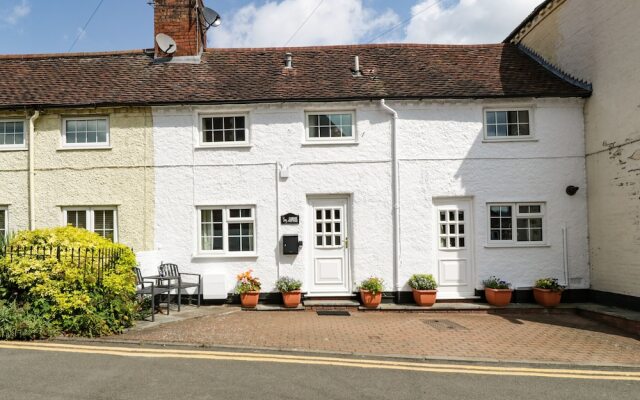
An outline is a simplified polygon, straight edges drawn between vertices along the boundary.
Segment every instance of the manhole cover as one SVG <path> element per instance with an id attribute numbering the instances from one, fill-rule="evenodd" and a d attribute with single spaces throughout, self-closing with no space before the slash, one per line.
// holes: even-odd
<path id="1" fill-rule="evenodd" d="M 322 316 L 350 316 L 350 314 L 348 311 L 340 310 L 317 310 L 317 315 Z"/>
<path id="2" fill-rule="evenodd" d="M 467 330 L 467 328 L 459 324 L 449 320 L 443 319 L 428 319 L 423 322 L 435 329 L 440 331 L 461 330 Z"/>

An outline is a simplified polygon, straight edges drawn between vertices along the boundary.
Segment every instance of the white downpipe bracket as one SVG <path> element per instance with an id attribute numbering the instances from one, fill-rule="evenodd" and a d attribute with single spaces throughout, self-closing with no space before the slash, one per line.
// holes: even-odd
<path id="1" fill-rule="evenodd" d="M 399 209 L 399 179 L 397 149 L 397 122 L 398 116 L 397 112 L 386 104 L 384 99 L 380 99 L 380 106 L 392 115 L 391 125 L 392 147 L 392 196 L 393 218 L 393 283 L 394 289 L 398 294 L 401 288 L 399 283 L 400 253 Z"/>
<path id="2" fill-rule="evenodd" d="M 36 110 L 29 119 L 29 141 L 28 145 L 29 151 L 28 150 L 29 158 L 29 177 L 28 181 L 29 185 L 28 187 L 29 191 L 29 229 L 31 230 L 35 229 L 35 157 L 35 121 L 39 118 L 40 112 Z"/>

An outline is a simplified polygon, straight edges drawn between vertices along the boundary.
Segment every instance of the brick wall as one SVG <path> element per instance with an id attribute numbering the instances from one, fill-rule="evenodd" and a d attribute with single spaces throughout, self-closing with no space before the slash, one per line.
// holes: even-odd
<path id="1" fill-rule="evenodd" d="M 174 57 L 185 56 L 194 56 L 199 55 L 202 49 L 206 48 L 206 35 L 203 30 L 203 24 L 198 19 L 198 9 L 203 7 L 202 0 L 155 0 L 154 23 L 154 36 L 160 33 L 167 34 L 175 40 L 177 47 Z M 159 50 L 157 44 L 155 44 L 155 52 L 157 57 L 167 56 Z"/>

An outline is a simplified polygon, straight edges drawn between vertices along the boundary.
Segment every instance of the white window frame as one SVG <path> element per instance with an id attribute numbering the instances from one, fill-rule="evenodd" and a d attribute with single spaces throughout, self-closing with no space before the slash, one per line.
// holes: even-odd
<path id="1" fill-rule="evenodd" d="M 8 207 L 6 206 L 0 206 L 0 213 L 4 213 L 4 226 L 0 226 L 0 230 L 3 232 L 0 232 L 0 239 L 4 233 L 6 236 L 9 232 L 9 216 Z"/>
<path id="2" fill-rule="evenodd" d="M 198 121 L 198 147 L 206 148 L 209 147 L 219 148 L 226 147 L 249 147 L 251 144 L 251 126 L 249 113 L 245 112 L 230 112 L 226 113 L 202 113 L 197 115 Z M 226 117 L 243 117 L 245 121 L 245 141 L 221 142 L 204 142 L 204 129 L 203 118 L 224 118 Z"/>
<path id="3" fill-rule="evenodd" d="M 197 215 L 196 220 L 197 227 L 196 228 L 197 235 L 196 240 L 196 254 L 201 256 L 212 257 L 246 257 L 257 256 L 257 213 L 255 204 L 245 204 L 243 205 L 225 205 L 197 206 L 196 211 Z M 203 250 L 202 245 L 202 212 L 207 210 L 222 210 L 222 223 L 223 233 L 222 237 L 223 243 L 223 250 Z M 253 251 L 229 251 L 229 236 L 228 227 L 229 223 L 237 223 L 248 222 L 253 223 Z M 251 209 L 251 217 L 238 217 L 230 218 L 230 209 Z"/>
<path id="4" fill-rule="evenodd" d="M 0 119 L 0 123 L 9 122 L 22 122 L 23 126 L 23 144 L 9 144 L 11 145 L 4 144 L 0 144 L 0 151 L 24 150 L 28 150 L 28 139 L 29 135 L 28 130 L 29 128 L 26 120 L 18 118 L 8 118 L 4 119 Z"/>
<path id="5" fill-rule="evenodd" d="M 529 106 L 506 106 L 504 107 L 491 107 L 483 108 L 483 129 L 484 141 L 489 142 L 500 142 L 523 141 L 536 141 L 533 119 L 534 121 L 534 108 Z M 488 127 L 487 120 L 487 112 L 508 112 L 510 111 L 527 111 L 529 116 L 529 135 L 509 136 L 488 136 L 487 127 Z"/>
<path id="6" fill-rule="evenodd" d="M 543 247 L 548 245 L 546 209 L 546 203 L 542 201 L 528 201 L 524 202 L 495 202 L 487 203 L 486 212 L 487 210 L 487 242 L 489 247 Z M 491 206 L 510 206 L 512 210 L 511 218 L 512 222 L 511 230 L 512 232 L 512 240 L 491 240 Z M 517 219 L 520 218 L 542 218 L 542 241 L 517 241 Z M 519 213 L 519 206 L 540 206 L 540 213 Z"/>
<path id="7" fill-rule="evenodd" d="M 95 232 L 95 211 L 114 211 L 114 238 L 113 242 L 117 243 L 119 239 L 118 230 L 119 223 L 118 222 L 118 212 L 117 207 L 109 206 L 74 206 L 70 207 L 62 207 L 63 219 L 63 226 L 68 226 L 67 211 L 85 211 L 87 214 L 87 219 L 86 228 L 88 231 Z"/>
<path id="8" fill-rule="evenodd" d="M 90 116 L 83 116 L 75 117 L 71 116 L 62 118 L 61 141 L 61 149 L 100 149 L 111 148 L 110 121 L 109 116 L 101 115 L 94 115 Z M 106 124 L 106 142 L 90 143 L 67 143 L 66 138 L 66 131 L 67 121 L 85 121 L 87 120 L 105 120 Z"/>
<path id="9" fill-rule="evenodd" d="M 356 110 L 335 109 L 330 110 L 306 110 L 304 114 L 304 125 L 305 129 L 304 144 L 316 144 L 320 145 L 325 144 L 352 144 L 357 143 L 358 134 L 357 131 L 357 127 Z M 330 115 L 332 114 L 350 114 L 352 119 L 352 126 L 351 124 L 352 133 L 351 137 L 337 137 L 319 138 L 321 137 L 314 138 L 310 137 L 310 132 L 309 117 L 312 115 Z"/>

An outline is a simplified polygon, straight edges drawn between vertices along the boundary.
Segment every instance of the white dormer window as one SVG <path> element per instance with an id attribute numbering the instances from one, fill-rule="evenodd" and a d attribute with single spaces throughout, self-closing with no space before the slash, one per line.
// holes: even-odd
<path id="1" fill-rule="evenodd" d="M 200 144 L 203 146 L 219 146 L 223 147 L 228 146 L 249 145 L 249 134 L 247 124 L 247 115 L 226 115 L 224 116 L 201 116 Z"/>
<path id="2" fill-rule="evenodd" d="M 354 112 L 333 112 L 329 113 L 319 112 L 311 112 L 307 114 L 307 120 L 306 139 L 308 143 L 354 142 L 356 137 L 354 124 L 355 118 Z"/>
<path id="3" fill-rule="evenodd" d="M 511 109 L 495 110 L 485 110 L 485 139 L 489 140 L 520 139 L 532 137 L 532 132 L 530 118 L 530 109 Z"/>
<path id="4" fill-rule="evenodd" d="M 25 130 L 25 120 L 0 120 L 0 150 L 11 149 L 26 149 Z"/>
<path id="5" fill-rule="evenodd" d="M 62 143 L 64 148 L 80 148 L 109 147 L 109 125 L 107 117 L 79 117 L 77 118 L 64 118 L 63 122 Z"/>

